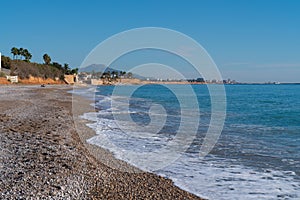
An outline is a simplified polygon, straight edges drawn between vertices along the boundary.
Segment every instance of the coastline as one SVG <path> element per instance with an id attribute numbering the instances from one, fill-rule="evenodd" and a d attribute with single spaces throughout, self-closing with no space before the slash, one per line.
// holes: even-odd
<path id="1" fill-rule="evenodd" d="M 1 175 L 0 198 L 9 199 L 18 197 L 31 198 L 47 198 L 51 197 L 55 199 L 69 198 L 94 199 L 202 199 L 194 195 L 180 189 L 170 180 L 154 174 L 141 171 L 122 161 L 118 160 L 109 152 L 101 148 L 85 143 L 86 139 L 94 135 L 94 131 L 86 126 L 87 121 L 78 117 L 88 110 L 93 111 L 88 99 L 76 95 L 73 100 L 83 103 L 73 116 L 79 123 L 74 124 L 72 117 L 72 95 L 66 92 L 73 88 L 69 86 L 47 86 L 43 88 L 36 86 L 0 86 L 1 97 L 0 108 L 1 112 L 0 119 L 1 141 L 0 167 Z M 137 173 L 122 172 L 107 166 L 104 162 L 111 162 Z"/>

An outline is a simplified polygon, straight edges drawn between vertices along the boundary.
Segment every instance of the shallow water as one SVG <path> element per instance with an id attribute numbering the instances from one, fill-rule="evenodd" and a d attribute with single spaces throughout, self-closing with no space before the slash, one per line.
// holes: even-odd
<path id="1" fill-rule="evenodd" d="M 226 121 L 221 135 L 213 150 L 203 159 L 199 159 L 199 151 L 211 118 L 211 104 L 208 90 L 205 85 L 192 85 L 194 94 L 185 93 L 185 86 L 175 85 L 169 87 L 157 85 L 148 85 L 138 88 L 128 99 L 125 92 L 114 93 L 114 86 L 102 86 L 97 88 L 95 105 L 100 111 L 95 115 L 87 112 L 83 117 L 95 122 L 89 124 L 98 134 L 94 137 L 89 139 L 88 142 L 101 146 L 113 152 L 115 156 L 145 170 L 154 172 L 172 179 L 176 185 L 197 195 L 211 199 L 300 199 L 300 193 L 300 94 L 300 85 L 226 85 L 227 107 Z M 183 137 L 175 145 L 167 146 L 176 139 L 183 117 L 190 128 L 197 123 L 197 133 L 192 133 L 191 129 L 184 129 Z M 168 154 L 161 151 L 165 146 L 177 154 L 169 161 Z M 189 103 L 195 93 L 199 105 Z M 181 147 L 188 143 L 191 138 L 192 143 L 183 151 Z M 165 161 L 169 162 L 163 168 L 155 168 Z M 133 86 L 123 86 L 122 91 L 130 90 Z M 154 155 L 153 160 L 139 155 Z M 175 89 L 176 95 L 169 89 Z M 198 120 L 199 115 L 198 108 L 200 109 L 200 117 Z"/>

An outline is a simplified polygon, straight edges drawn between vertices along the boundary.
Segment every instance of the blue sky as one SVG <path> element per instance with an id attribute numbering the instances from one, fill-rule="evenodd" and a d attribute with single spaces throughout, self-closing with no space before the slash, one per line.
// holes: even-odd
<path id="1" fill-rule="evenodd" d="M 214 60 L 222 73 L 223 78 L 229 78 L 241 81 L 255 81 L 262 82 L 267 81 L 300 82 L 300 1 L 294 0 L 238 0 L 234 1 L 230 0 L 166 1 L 157 0 L 145 1 L 115 1 L 37 0 L 17 1 L 3 0 L 0 5 L 1 9 L 0 50 L 4 55 L 10 55 L 10 50 L 13 46 L 27 48 L 33 55 L 33 61 L 42 62 L 42 55 L 47 52 L 55 62 L 68 63 L 73 67 L 78 67 L 90 51 L 102 41 L 114 34 L 133 28 L 144 27 L 163 27 L 179 31 L 193 38 L 205 48 Z"/>

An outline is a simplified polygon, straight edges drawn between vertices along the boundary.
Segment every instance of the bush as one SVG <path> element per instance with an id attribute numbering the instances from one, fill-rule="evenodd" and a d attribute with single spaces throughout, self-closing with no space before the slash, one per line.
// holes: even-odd
<path id="1" fill-rule="evenodd" d="M 6 77 L 6 74 L 4 72 L 0 72 L 0 77 Z"/>
<path id="2" fill-rule="evenodd" d="M 3 68 L 10 69 L 11 65 L 11 59 L 8 57 L 1 55 L 1 65 Z"/>
<path id="3" fill-rule="evenodd" d="M 31 76 L 36 77 L 40 77 L 45 79 L 48 78 L 55 79 L 56 77 L 60 77 L 63 75 L 63 71 L 62 70 L 50 65 L 40 64 L 34 63 L 30 63 L 23 61 L 17 60 L 13 60 L 11 64 L 11 75 L 17 75 L 22 79 L 28 78 Z"/>

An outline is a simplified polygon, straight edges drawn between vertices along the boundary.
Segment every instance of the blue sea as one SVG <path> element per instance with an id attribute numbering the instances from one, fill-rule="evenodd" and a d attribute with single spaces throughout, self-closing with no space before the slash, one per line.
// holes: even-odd
<path id="1" fill-rule="evenodd" d="M 185 94 L 185 85 L 168 85 L 118 86 L 123 91 L 135 90 L 128 96 L 126 92 L 114 94 L 115 86 L 101 86 L 94 88 L 95 98 L 95 106 L 98 111 L 96 115 L 92 113 L 85 113 L 83 117 L 92 121 L 88 125 L 96 131 L 97 135 L 87 140 L 91 143 L 107 149 L 118 158 L 126 161 L 144 170 L 158 174 L 171 179 L 179 187 L 204 198 L 215 199 L 300 199 L 300 85 L 224 85 L 226 93 L 226 117 L 223 129 L 217 143 L 209 154 L 204 158 L 199 158 L 199 152 L 211 120 L 211 100 L 209 91 L 206 85 L 192 85 L 193 94 L 186 94 L 183 103 L 178 100 L 178 95 L 174 91 Z M 191 143 L 183 152 L 180 148 L 181 143 L 171 144 L 181 150 L 175 153 L 178 157 L 159 169 L 152 168 L 157 164 L 165 162 L 168 158 L 161 149 L 167 146 L 176 136 L 183 118 L 190 124 L 191 129 L 185 128 L 180 131 L 184 131 L 182 141 L 190 139 Z M 149 152 L 156 152 L 156 163 L 147 165 L 151 161 L 142 158 L 136 159 L 134 155 L 148 155 Z M 189 105 L 188 99 L 193 97 L 188 95 L 194 95 L 199 103 Z M 196 133 L 192 133 L 193 127 L 196 123 Z"/>

